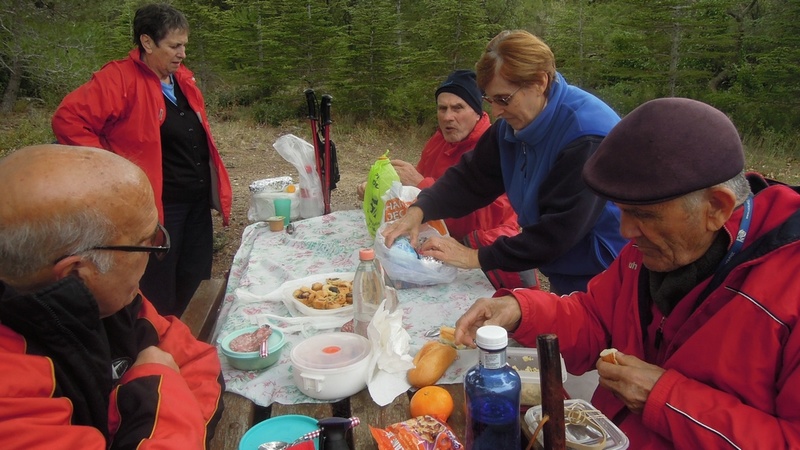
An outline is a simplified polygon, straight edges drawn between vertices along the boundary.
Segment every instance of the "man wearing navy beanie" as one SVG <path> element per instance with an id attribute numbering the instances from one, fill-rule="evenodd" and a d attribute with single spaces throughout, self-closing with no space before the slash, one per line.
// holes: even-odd
<path id="1" fill-rule="evenodd" d="M 438 129 L 425 145 L 419 161 L 416 166 L 408 162 L 396 159 L 391 162 L 404 186 L 412 186 L 422 189 L 429 187 L 466 153 L 473 150 L 478 140 L 491 125 L 488 115 L 482 109 L 482 96 L 476 80 L 476 73 L 472 70 L 459 69 L 452 72 L 438 87 L 435 92 L 437 112 Z M 470 247 L 490 245 L 498 236 L 513 236 L 520 232 L 516 214 L 510 204 L 506 195 L 502 195 L 489 205 L 460 218 L 445 219 L 449 234 Z M 507 287 L 511 288 L 538 286 L 538 278 L 534 272 L 524 274 L 494 270 L 486 275 L 496 288 Z M 363 199 L 366 182 L 358 187 L 359 198 Z"/>
<path id="2" fill-rule="evenodd" d="M 481 92 L 477 85 L 475 72 L 471 70 L 455 70 L 439 87 L 435 93 L 436 100 L 442 92 L 447 92 L 455 94 L 466 102 L 479 116 L 483 114 L 482 105 L 482 97 Z"/>

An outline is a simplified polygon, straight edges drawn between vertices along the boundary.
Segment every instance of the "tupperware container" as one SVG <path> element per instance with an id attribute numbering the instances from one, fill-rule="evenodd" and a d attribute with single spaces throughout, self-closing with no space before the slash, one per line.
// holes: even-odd
<path id="1" fill-rule="evenodd" d="M 291 358 L 293 377 L 295 383 L 300 391 L 312 398 L 327 400 L 339 399 L 355 394 L 366 387 L 371 350 L 369 339 L 354 333 L 334 332 L 312 336 L 302 341 L 292 349 Z"/>
<path id="2" fill-rule="evenodd" d="M 265 358 L 261 358 L 259 351 L 249 352 L 236 352 L 230 349 L 230 342 L 235 338 L 246 333 L 251 333 L 257 330 L 259 326 L 253 326 L 232 332 L 222 339 L 220 346 L 222 352 L 226 357 L 230 365 L 236 369 L 245 370 L 262 370 L 272 365 L 278 361 L 282 349 L 286 341 L 282 331 L 274 328 L 268 340 L 268 347 L 269 355 Z"/>
<path id="3" fill-rule="evenodd" d="M 577 449 L 596 448 L 600 450 L 623 450 L 628 448 L 630 443 L 628 437 L 610 420 L 603 414 L 595 409 L 591 403 L 581 399 L 569 399 L 564 401 L 565 416 L 569 417 L 567 410 L 571 410 L 579 417 L 583 415 L 590 418 L 596 426 L 588 429 L 580 424 L 570 424 L 570 420 L 566 419 L 566 448 L 572 450 Z M 529 408 L 525 415 L 525 421 L 531 433 L 535 433 L 542 416 L 541 405 Z M 539 432 L 538 441 L 543 446 L 543 434 Z"/>
<path id="4" fill-rule="evenodd" d="M 541 393 L 538 352 L 536 348 L 508 347 L 506 351 L 507 359 L 507 363 L 519 373 L 522 382 L 521 401 L 521 405 L 530 406 L 541 404 Z M 567 373 L 562 356 L 561 363 L 562 383 L 566 381 L 567 377 Z"/>

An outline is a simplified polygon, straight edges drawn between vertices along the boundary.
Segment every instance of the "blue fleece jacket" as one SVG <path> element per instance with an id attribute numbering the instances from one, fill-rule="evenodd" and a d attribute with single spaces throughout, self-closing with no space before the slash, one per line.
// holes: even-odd
<path id="1" fill-rule="evenodd" d="M 482 270 L 497 269 L 519 271 L 537 268 L 550 279 L 553 290 L 560 293 L 583 290 L 589 279 L 606 268 L 626 242 L 619 234 L 619 211 L 614 205 L 596 196 L 584 184 L 580 174 L 583 165 L 609 131 L 619 120 L 619 116 L 599 99 L 577 87 L 571 86 L 557 73 L 545 108 L 530 125 L 516 133 L 503 119 L 498 120 L 483 136 L 473 152 L 468 153 L 429 189 L 423 190 L 416 203 L 424 212 L 425 220 L 461 216 L 490 202 L 505 191 L 518 216 L 522 232 L 516 236 L 499 238 L 491 245 L 478 249 Z"/>

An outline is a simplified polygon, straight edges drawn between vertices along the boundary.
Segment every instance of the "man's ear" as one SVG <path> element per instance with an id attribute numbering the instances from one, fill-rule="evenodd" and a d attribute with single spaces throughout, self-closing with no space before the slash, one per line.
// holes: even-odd
<path id="1" fill-rule="evenodd" d="M 722 228 L 727 221 L 731 216 L 736 206 L 736 197 L 731 189 L 723 187 L 713 187 L 709 189 L 709 205 L 707 213 L 707 227 L 709 231 L 717 231 Z"/>
<path id="2" fill-rule="evenodd" d="M 85 277 L 91 273 L 92 267 L 86 260 L 79 255 L 72 255 L 64 258 L 55 263 L 52 270 L 54 281 L 58 281 L 67 277 L 73 275 L 81 279 L 85 279 Z"/>

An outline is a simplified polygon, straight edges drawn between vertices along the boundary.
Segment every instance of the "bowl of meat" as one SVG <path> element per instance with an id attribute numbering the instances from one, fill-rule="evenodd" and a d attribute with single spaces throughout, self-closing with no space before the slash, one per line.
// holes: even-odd
<path id="1" fill-rule="evenodd" d="M 286 341 L 282 331 L 265 326 L 252 326 L 232 332 L 222 339 L 220 346 L 222 352 L 226 357 L 230 365 L 234 368 L 242 370 L 263 370 L 278 361 L 282 349 Z"/>

